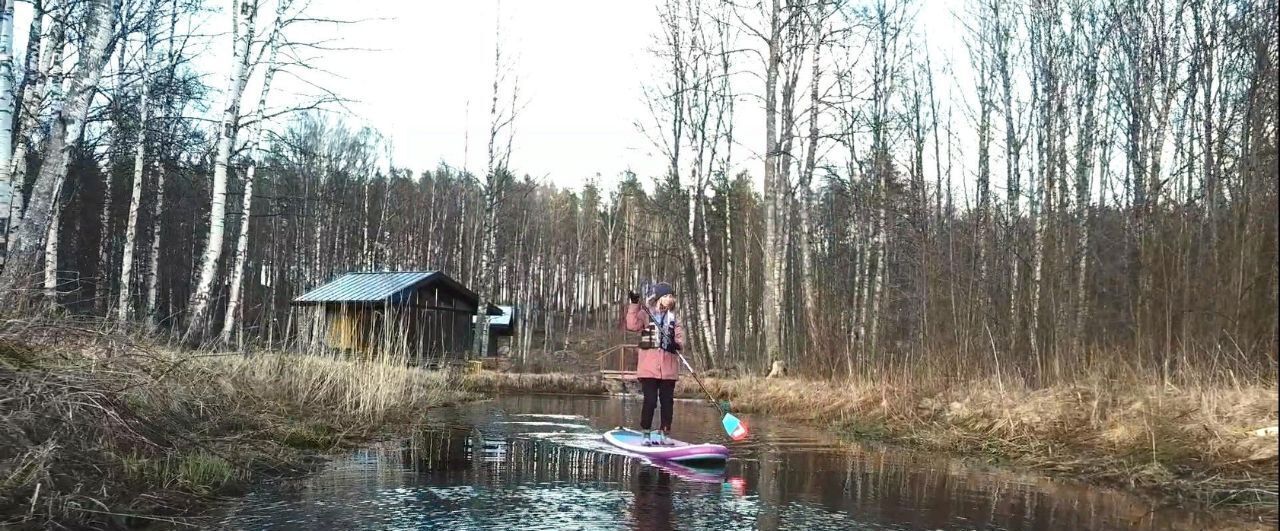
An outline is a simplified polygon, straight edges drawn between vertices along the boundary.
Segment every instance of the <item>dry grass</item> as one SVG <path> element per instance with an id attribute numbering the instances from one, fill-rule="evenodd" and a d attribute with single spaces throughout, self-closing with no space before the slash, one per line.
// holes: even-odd
<path id="1" fill-rule="evenodd" d="M 736 411 L 767 414 L 830 425 L 849 435 L 896 440 L 931 449 L 1012 462 L 1037 469 L 1170 496 L 1193 498 L 1214 504 L 1257 505 L 1274 514 L 1277 500 L 1277 438 L 1252 435 L 1252 431 L 1277 424 L 1277 388 L 1273 385 L 1253 385 L 1224 388 L 1182 388 L 1098 380 L 1034 390 L 979 380 L 943 387 L 914 387 L 865 381 L 839 384 L 747 378 L 706 382 L 715 395 L 728 398 Z M 697 392 L 692 382 L 681 382 L 687 393 Z"/>
<path id="2" fill-rule="evenodd" d="M 600 395 L 610 392 L 610 388 L 603 379 L 596 375 L 565 373 L 508 373 L 489 371 L 466 373 L 462 379 L 462 389 L 478 392 L 540 393 L 547 394 L 577 394 Z"/>
<path id="3" fill-rule="evenodd" d="M 222 383 L 228 392 L 250 387 L 258 396 L 299 409 L 331 412 L 335 417 L 370 425 L 379 425 L 411 415 L 423 408 L 436 406 L 467 397 L 448 385 L 446 373 L 420 370 L 394 360 L 350 361 L 272 351 L 247 357 L 238 355 L 216 358 L 207 362 L 207 367 Z"/>
<path id="4" fill-rule="evenodd" d="M 252 355 L 199 353 L 158 348 L 123 334 L 103 331 L 93 323 L 6 321 L 0 329 L 0 526 L 102 528 L 130 526 L 155 519 L 178 525 L 195 523 L 187 517 L 218 496 L 233 494 L 258 476 L 299 474 L 313 465 L 315 453 L 367 440 L 388 425 L 411 426 L 427 409 L 469 397 L 448 387 L 444 376 L 376 361 L 359 363 L 278 353 Z"/>

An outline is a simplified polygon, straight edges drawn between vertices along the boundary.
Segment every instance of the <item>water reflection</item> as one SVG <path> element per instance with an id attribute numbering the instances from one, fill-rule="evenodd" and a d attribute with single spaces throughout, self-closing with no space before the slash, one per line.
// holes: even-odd
<path id="1" fill-rule="evenodd" d="M 636 475 L 632 489 L 634 496 L 630 509 L 630 515 L 632 522 L 636 523 L 636 528 L 643 530 L 659 530 L 672 529 L 673 500 L 670 475 L 654 469 L 642 469 Z"/>
<path id="2" fill-rule="evenodd" d="M 428 429 L 406 441 L 376 445 L 335 461 L 322 472 L 284 488 L 252 493 L 222 524 L 237 529 L 763 529 L 1200 529 L 1208 524 L 1193 512 L 1164 509 L 1120 493 L 970 467 L 934 456 L 870 447 L 852 449 L 812 430 L 751 417 L 754 434 L 751 440 L 732 444 L 733 458 L 722 468 L 708 470 L 651 462 L 622 454 L 601 441 L 598 434 L 612 426 L 635 424 L 638 400 L 518 396 L 433 413 Z M 688 440 L 721 440 L 714 412 L 695 403 L 681 403 L 675 436 Z"/>

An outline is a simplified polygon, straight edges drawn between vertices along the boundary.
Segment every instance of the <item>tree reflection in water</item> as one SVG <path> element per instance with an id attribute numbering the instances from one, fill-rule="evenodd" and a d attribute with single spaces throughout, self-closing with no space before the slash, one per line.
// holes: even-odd
<path id="1" fill-rule="evenodd" d="M 986 529 L 1200 529 L 1214 524 L 1194 512 L 1163 508 L 1122 493 L 972 466 L 932 455 L 840 443 L 819 432 L 758 417 L 751 419 L 755 434 L 748 442 L 732 443 L 733 458 L 722 469 L 706 470 L 648 462 L 620 453 L 599 439 L 603 429 L 633 423 L 638 402 L 586 397 L 511 396 L 484 403 L 430 412 L 428 427 L 408 440 L 374 445 L 334 461 L 321 472 L 283 488 L 262 490 L 247 497 L 223 523 L 234 528 L 407 529 Z M 685 440 L 720 440 L 714 411 L 681 403 L 675 435 Z"/>

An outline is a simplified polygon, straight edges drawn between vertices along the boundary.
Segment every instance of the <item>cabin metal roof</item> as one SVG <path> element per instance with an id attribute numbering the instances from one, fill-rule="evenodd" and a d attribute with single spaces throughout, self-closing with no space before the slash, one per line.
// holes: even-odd
<path id="1" fill-rule="evenodd" d="M 501 312 L 501 315 L 491 316 L 489 322 L 491 326 L 511 326 L 515 309 L 514 306 L 507 306 L 499 305 L 498 307 Z"/>
<path id="2" fill-rule="evenodd" d="M 294 303 L 362 303 L 383 302 L 392 297 L 413 289 L 437 276 L 444 277 L 439 271 L 419 271 L 417 272 L 354 272 L 344 274 L 333 280 L 294 299 Z"/>
<path id="3" fill-rule="evenodd" d="M 488 314 L 490 315 L 489 322 L 490 327 L 498 328 L 503 327 L 512 327 L 513 321 L 516 310 L 516 306 L 504 305 L 492 305 Z M 476 320 L 473 315 L 472 321 L 474 324 Z"/>
<path id="4" fill-rule="evenodd" d="M 350 304 L 391 303 L 398 303 L 410 297 L 414 291 L 430 283 L 438 283 L 443 287 L 450 289 L 475 304 L 479 299 L 478 295 L 440 271 L 429 271 L 390 272 L 349 272 L 294 299 L 291 303 L 300 305 L 342 303 Z M 499 315 L 501 310 L 490 303 L 486 312 L 490 315 Z"/>

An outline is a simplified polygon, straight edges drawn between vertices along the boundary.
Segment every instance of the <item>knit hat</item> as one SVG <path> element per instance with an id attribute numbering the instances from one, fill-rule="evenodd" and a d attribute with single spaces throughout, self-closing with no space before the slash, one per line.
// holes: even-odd
<path id="1" fill-rule="evenodd" d="M 670 284 L 666 282 L 661 282 L 654 285 L 651 289 L 650 298 L 660 298 L 666 295 L 674 294 L 674 290 Z"/>

